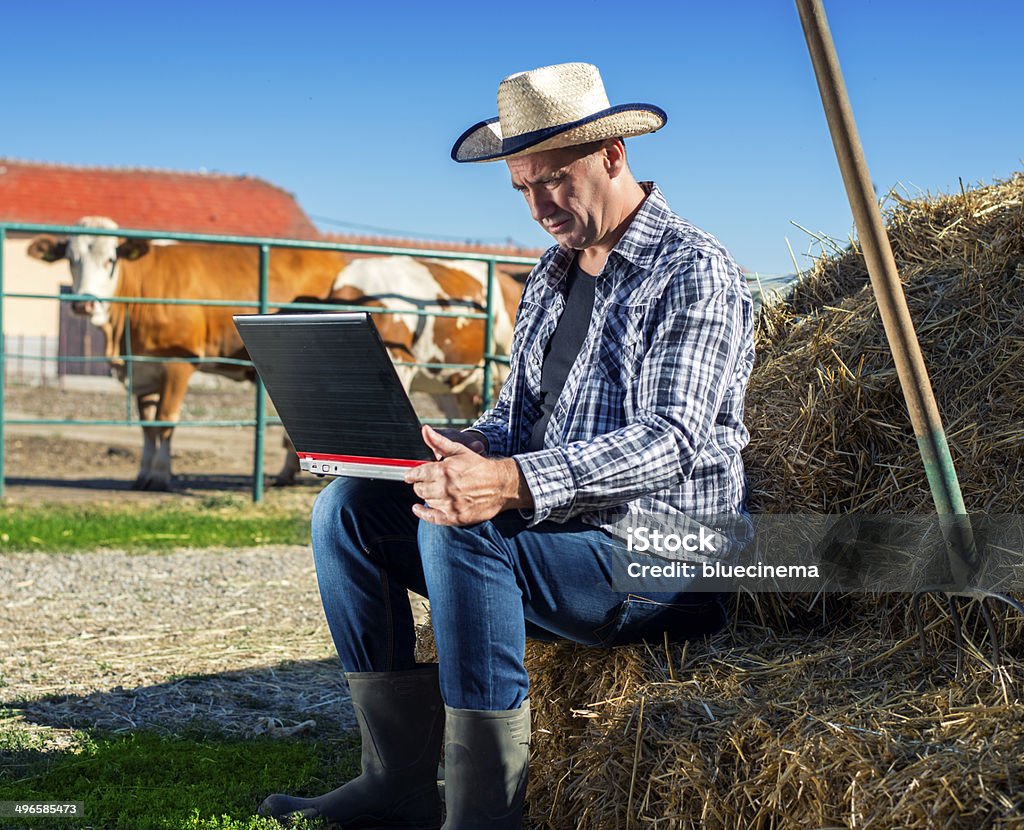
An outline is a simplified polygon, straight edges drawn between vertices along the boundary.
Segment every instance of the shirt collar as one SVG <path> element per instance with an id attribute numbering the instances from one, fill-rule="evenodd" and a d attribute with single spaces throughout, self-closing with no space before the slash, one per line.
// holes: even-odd
<path id="1" fill-rule="evenodd" d="M 653 264 L 671 213 L 668 203 L 655 182 L 640 182 L 641 186 L 648 194 L 627 230 L 612 251 L 640 268 L 649 269 Z"/>
<path id="2" fill-rule="evenodd" d="M 547 280 L 550 287 L 555 290 L 561 290 L 565 284 L 569 270 L 578 252 L 574 249 L 554 246 L 550 267 L 547 272 Z"/>

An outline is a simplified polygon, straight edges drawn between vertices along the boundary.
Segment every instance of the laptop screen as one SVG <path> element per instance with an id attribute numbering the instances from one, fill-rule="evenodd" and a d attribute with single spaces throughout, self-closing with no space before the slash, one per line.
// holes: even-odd
<path id="1" fill-rule="evenodd" d="M 298 453 L 322 453 L 384 459 L 433 460 L 433 455 L 421 439 L 419 421 L 372 320 L 368 313 L 242 315 L 234 318 L 252 360 Z"/>

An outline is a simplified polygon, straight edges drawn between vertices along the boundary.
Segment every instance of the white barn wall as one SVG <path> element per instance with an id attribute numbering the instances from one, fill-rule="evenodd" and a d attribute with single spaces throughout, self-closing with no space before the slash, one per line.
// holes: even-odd
<path id="1" fill-rule="evenodd" d="M 66 261 L 48 264 L 29 257 L 26 252 L 31 238 L 7 238 L 4 245 L 3 289 L 5 293 L 29 293 L 57 295 L 62 284 L 71 285 L 70 272 Z M 3 331 L 8 338 L 15 336 L 56 338 L 59 333 L 59 302 L 55 300 L 38 300 L 16 299 L 4 297 L 3 302 Z"/>

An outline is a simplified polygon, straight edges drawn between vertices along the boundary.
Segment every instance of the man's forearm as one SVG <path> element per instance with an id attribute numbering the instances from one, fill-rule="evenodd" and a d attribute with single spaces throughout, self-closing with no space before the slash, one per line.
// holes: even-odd
<path id="1" fill-rule="evenodd" d="M 532 509 L 534 502 L 527 482 L 520 467 L 514 458 L 504 458 L 497 461 L 502 472 L 503 480 L 502 491 L 506 501 L 506 509 L 519 509 L 523 510 Z"/>

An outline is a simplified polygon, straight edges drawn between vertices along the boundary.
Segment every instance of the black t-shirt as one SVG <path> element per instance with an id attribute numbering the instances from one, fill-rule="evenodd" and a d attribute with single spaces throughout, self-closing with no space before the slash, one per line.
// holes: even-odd
<path id="1" fill-rule="evenodd" d="M 544 448 L 544 434 L 558 398 L 563 388 L 570 370 L 578 355 L 589 328 L 594 302 L 596 277 L 583 272 L 575 259 L 567 275 L 567 293 L 565 306 L 556 328 L 545 350 L 541 379 L 541 414 L 533 427 L 527 450 L 532 451 Z"/>

